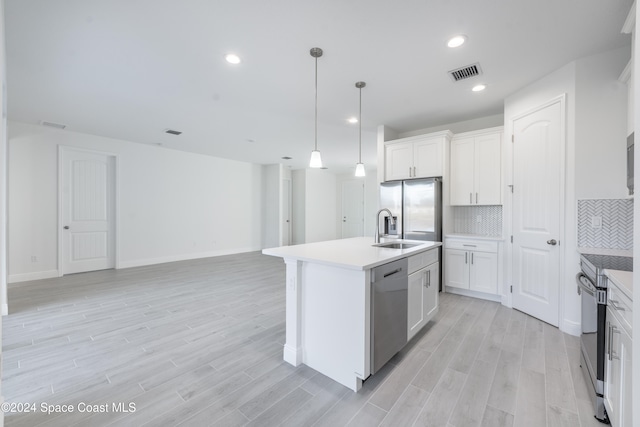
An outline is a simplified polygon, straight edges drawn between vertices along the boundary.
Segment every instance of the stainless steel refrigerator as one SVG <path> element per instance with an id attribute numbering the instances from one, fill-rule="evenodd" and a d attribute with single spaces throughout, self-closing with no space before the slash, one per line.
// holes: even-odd
<path id="1" fill-rule="evenodd" d="M 395 224 L 387 217 L 381 217 L 379 226 L 381 231 L 381 237 L 433 241 L 441 242 L 442 236 L 442 187 L 440 178 L 429 178 L 425 179 L 416 179 L 401 181 L 384 182 L 380 186 L 380 208 L 387 208 L 393 213 Z"/>

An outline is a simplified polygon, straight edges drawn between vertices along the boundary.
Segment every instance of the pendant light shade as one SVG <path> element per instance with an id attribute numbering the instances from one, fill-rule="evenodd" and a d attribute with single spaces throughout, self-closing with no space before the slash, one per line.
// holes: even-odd
<path id="1" fill-rule="evenodd" d="M 317 146 L 317 129 L 318 125 L 317 112 L 318 108 L 317 95 L 318 92 L 317 87 L 318 75 L 317 66 L 317 62 L 318 58 L 322 56 L 323 52 L 321 48 L 315 47 L 310 50 L 310 54 L 315 60 L 315 139 L 314 150 L 312 151 L 309 166 L 311 168 L 322 168 L 322 162 L 320 152 Z"/>
<path id="2" fill-rule="evenodd" d="M 355 177 L 362 177 L 366 176 L 366 172 L 363 164 L 361 158 L 362 144 L 361 139 L 362 117 L 362 88 L 366 86 L 365 82 L 360 81 L 355 83 L 355 87 L 359 89 L 359 121 L 358 119 L 359 127 L 359 157 L 357 165 L 356 163 Z"/>
<path id="3" fill-rule="evenodd" d="M 309 162 L 309 167 L 314 168 L 322 168 L 322 164 L 321 155 L 320 151 L 314 149 L 311 153 L 310 164 Z"/>

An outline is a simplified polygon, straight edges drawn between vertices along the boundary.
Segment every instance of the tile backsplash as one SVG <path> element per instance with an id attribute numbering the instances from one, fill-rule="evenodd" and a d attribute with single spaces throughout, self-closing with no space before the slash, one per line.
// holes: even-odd
<path id="1" fill-rule="evenodd" d="M 633 217 L 634 203 L 633 199 L 587 199 L 578 201 L 578 218 L 577 223 L 578 231 L 578 247 L 591 248 L 599 248 L 629 250 L 633 250 Z"/>
<path id="2" fill-rule="evenodd" d="M 470 234 L 488 236 L 502 236 L 502 206 L 498 205 L 496 206 L 456 206 L 452 207 L 453 215 L 453 233 Z"/>

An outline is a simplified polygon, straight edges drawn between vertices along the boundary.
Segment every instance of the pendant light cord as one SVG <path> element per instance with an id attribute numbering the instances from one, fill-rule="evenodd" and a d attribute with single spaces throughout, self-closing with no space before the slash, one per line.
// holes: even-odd
<path id="1" fill-rule="evenodd" d="M 317 64 L 318 58 L 316 55 L 315 60 L 315 143 L 314 148 L 315 146 L 315 151 L 317 151 L 317 134 L 318 122 L 317 118 L 318 104 L 317 99 L 318 101 L 318 77 Z"/>
<path id="2" fill-rule="evenodd" d="M 361 158 L 361 130 L 362 104 L 362 89 L 360 86 L 359 91 L 359 122 L 358 120 L 359 126 L 359 163 L 362 163 Z"/>

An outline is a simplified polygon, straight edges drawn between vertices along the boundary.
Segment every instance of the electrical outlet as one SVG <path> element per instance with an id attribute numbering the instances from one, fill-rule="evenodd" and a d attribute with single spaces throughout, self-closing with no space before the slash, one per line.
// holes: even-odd
<path id="1" fill-rule="evenodd" d="M 600 216 L 592 216 L 591 219 L 591 228 L 598 229 L 602 228 L 602 217 Z"/>
<path id="2" fill-rule="evenodd" d="M 481 215 L 477 215 L 476 218 L 476 223 L 481 223 L 482 221 L 482 217 Z"/>
<path id="3" fill-rule="evenodd" d="M 37 263 L 38 261 L 37 256 L 31 256 L 31 262 L 33 263 Z"/>

